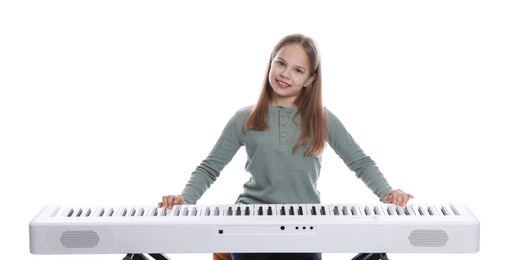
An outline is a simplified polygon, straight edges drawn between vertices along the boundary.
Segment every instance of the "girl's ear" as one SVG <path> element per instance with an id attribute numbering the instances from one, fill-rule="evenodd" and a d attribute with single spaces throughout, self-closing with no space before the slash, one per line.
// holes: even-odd
<path id="1" fill-rule="evenodd" d="M 305 82 L 304 87 L 309 87 L 311 84 L 316 78 L 316 74 L 312 74 L 314 75 L 310 76 L 310 78 Z"/>

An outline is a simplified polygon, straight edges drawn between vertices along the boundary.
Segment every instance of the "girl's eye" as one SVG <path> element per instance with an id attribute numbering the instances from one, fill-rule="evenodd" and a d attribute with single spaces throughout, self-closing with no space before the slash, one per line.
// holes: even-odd
<path id="1" fill-rule="evenodd" d="M 281 66 L 284 66 L 285 65 L 284 62 L 280 61 L 276 61 L 277 64 Z"/>
<path id="2" fill-rule="evenodd" d="M 295 69 L 295 72 L 301 74 L 302 74 L 304 73 L 305 72 L 300 69 Z"/>

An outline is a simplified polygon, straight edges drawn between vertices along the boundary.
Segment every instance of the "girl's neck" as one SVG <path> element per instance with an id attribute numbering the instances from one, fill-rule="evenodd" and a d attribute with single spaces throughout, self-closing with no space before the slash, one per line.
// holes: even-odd
<path id="1" fill-rule="evenodd" d="M 291 102 L 286 102 L 286 100 L 282 100 L 278 101 L 279 100 L 274 100 L 270 102 L 269 106 L 282 107 L 290 108 L 291 107 L 295 107 L 296 105 L 293 101 Z"/>

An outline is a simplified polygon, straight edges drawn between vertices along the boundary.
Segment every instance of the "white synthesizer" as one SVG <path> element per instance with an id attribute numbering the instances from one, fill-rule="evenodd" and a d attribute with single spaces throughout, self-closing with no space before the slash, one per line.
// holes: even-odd
<path id="1" fill-rule="evenodd" d="M 197 253 L 220 252 L 317 252 L 332 253 L 375 252 L 398 253 L 473 253 L 479 251 L 479 221 L 464 203 L 448 203 L 444 204 L 414 204 L 404 207 L 385 204 L 291 204 L 215 205 L 188 205 L 174 206 L 172 210 L 147 206 L 70 207 L 58 205 L 48 205 L 41 210 L 29 224 L 30 241 L 30 251 L 34 254 L 82 254 L 153 253 Z"/>

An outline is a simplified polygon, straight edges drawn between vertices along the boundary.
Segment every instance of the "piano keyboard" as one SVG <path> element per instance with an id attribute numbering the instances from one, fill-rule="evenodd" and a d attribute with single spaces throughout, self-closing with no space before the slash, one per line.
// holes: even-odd
<path id="1" fill-rule="evenodd" d="M 446 203 L 444 204 L 413 204 L 402 208 L 388 204 L 294 204 L 212 205 L 182 205 L 167 209 L 148 206 L 136 206 L 70 207 L 55 205 L 48 205 L 39 212 L 30 223 L 30 251 L 35 254 L 92 254 L 115 253 L 188 253 L 225 252 L 315 252 L 350 253 L 354 252 L 421 253 L 470 253 L 479 251 L 479 221 L 463 203 Z"/>
<path id="2" fill-rule="evenodd" d="M 387 216 L 400 215 L 411 216 L 460 215 L 457 209 L 451 205 L 415 205 L 403 207 L 399 207 L 392 205 L 313 205 L 259 205 L 242 205 L 208 206 L 182 205 L 175 206 L 172 210 L 162 208 L 150 207 L 97 207 L 93 208 L 89 207 L 70 207 L 60 208 L 60 211 L 56 212 L 54 217 L 115 217 L 144 217 L 153 216 L 157 217 L 168 216 L 183 216 L 187 217 L 200 216 Z"/>

